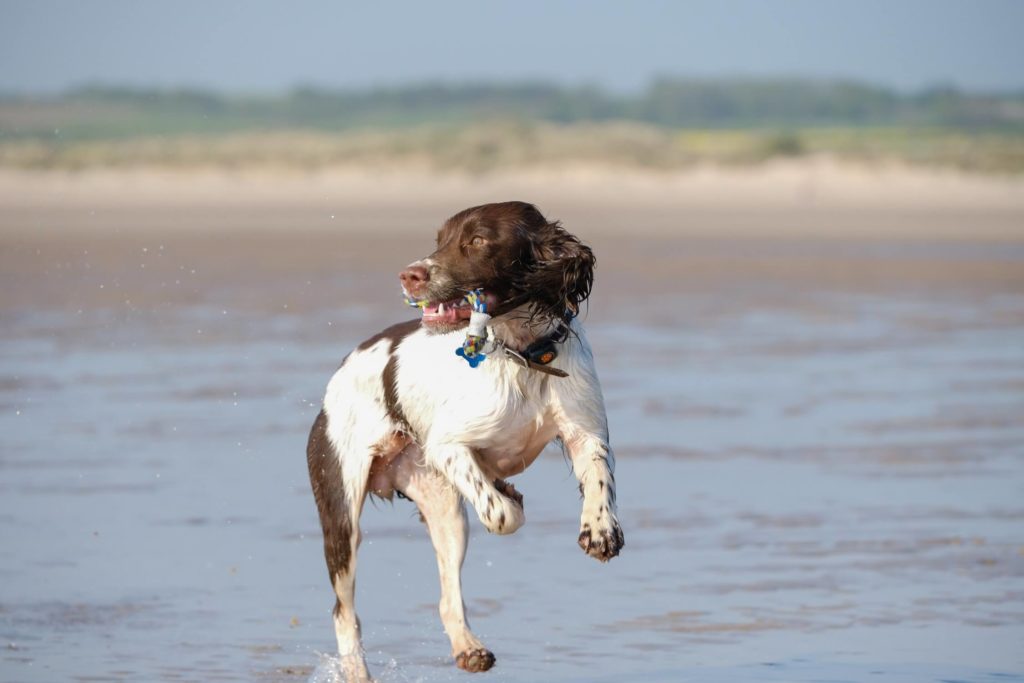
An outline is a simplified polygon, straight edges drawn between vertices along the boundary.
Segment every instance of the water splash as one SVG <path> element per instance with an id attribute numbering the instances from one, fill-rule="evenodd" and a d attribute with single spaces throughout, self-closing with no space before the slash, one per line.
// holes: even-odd
<path id="1" fill-rule="evenodd" d="M 428 679 L 422 676 L 411 675 L 400 666 L 396 659 L 392 658 L 385 663 L 378 663 L 370 662 L 371 674 L 375 683 L 423 683 Z M 348 683 L 347 678 L 343 670 L 341 658 L 337 655 L 318 653 L 319 661 L 306 683 Z"/>
<path id="2" fill-rule="evenodd" d="M 322 653 L 318 653 L 319 660 L 318 664 L 309 677 L 307 683 L 346 683 L 345 677 L 341 670 L 340 659 L 337 655 L 330 655 Z"/>

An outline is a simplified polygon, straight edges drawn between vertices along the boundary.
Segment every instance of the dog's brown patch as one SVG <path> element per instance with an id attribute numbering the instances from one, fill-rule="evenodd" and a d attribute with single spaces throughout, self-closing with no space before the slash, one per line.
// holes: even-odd
<path id="1" fill-rule="evenodd" d="M 400 344 L 403 339 L 420 327 L 420 319 L 414 319 L 393 325 L 364 341 L 357 346 L 357 350 L 365 350 L 370 348 L 383 339 L 389 340 L 391 344 L 390 348 L 393 350 Z"/>
<path id="2" fill-rule="evenodd" d="M 352 520 L 345 490 L 340 460 L 327 434 L 328 419 L 325 411 L 321 410 L 311 430 L 307 446 L 307 460 L 312 490 L 316 501 L 324 537 L 324 550 L 330 578 L 333 583 L 336 576 L 347 572 L 350 564 L 351 550 Z"/>

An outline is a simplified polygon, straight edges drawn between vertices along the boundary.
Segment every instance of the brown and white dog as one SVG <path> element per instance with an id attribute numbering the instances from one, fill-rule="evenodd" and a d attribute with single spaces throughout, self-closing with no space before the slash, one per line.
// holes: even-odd
<path id="1" fill-rule="evenodd" d="M 399 276 L 406 296 L 421 303 L 422 318 L 393 326 L 364 342 L 348 355 L 329 383 L 322 407 L 310 434 L 307 453 L 310 478 L 321 520 L 328 571 L 337 599 L 333 614 L 342 670 L 352 680 L 368 679 L 353 598 L 360 515 L 367 493 L 389 498 L 396 492 L 417 504 L 436 552 L 442 590 L 440 614 L 457 666 L 468 671 L 486 671 L 494 665 L 494 656 L 469 629 L 461 589 L 461 571 L 468 539 L 464 501 L 470 502 L 486 529 L 496 534 L 512 534 L 525 522 L 521 495 L 503 479 L 523 472 L 549 442 L 558 439 L 570 457 L 583 497 L 579 545 L 589 555 L 603 562 L 617 555 L 625 542 L 616 515 L 614 459 L 609 443 L 605 410 L 591 351 L 576 315 L 592 288 L 594 259 L 591 250 L 555 222 L 548 222 L 534 206 L 519 201 L 471 207 L 448 219 L 438 233 L 435 253 L 408 266 Z M 466 293 L 482 288 L 491 313 L 486 361 L 474 368 L 458 355 L 470 314 Z M 523 351 L 540 341 L 548 350 L 535 360 Z"/>

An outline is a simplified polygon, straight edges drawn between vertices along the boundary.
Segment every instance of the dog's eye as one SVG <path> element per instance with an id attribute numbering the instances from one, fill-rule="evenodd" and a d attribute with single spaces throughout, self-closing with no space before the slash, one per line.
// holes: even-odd
<path id="1" fill-rule="evenodd" d="M 480 236 L 476 236 L 471 239 L 470 245 L 474 247 L 481 247 L 486 243 L 486 239 Z"/>

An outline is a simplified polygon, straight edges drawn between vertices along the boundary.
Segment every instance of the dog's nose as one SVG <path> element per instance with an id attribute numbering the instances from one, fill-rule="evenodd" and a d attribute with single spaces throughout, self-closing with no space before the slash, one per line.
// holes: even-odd
<path id="1" fill-rule="evenodd" d="M 409 294 L 414 295 L 418 295 L 420 290 L 430 279 L 429 271 L 424 266 L 418 265 L 412 265 L 400 272 L 399 277 L 402 285 Z"/>

